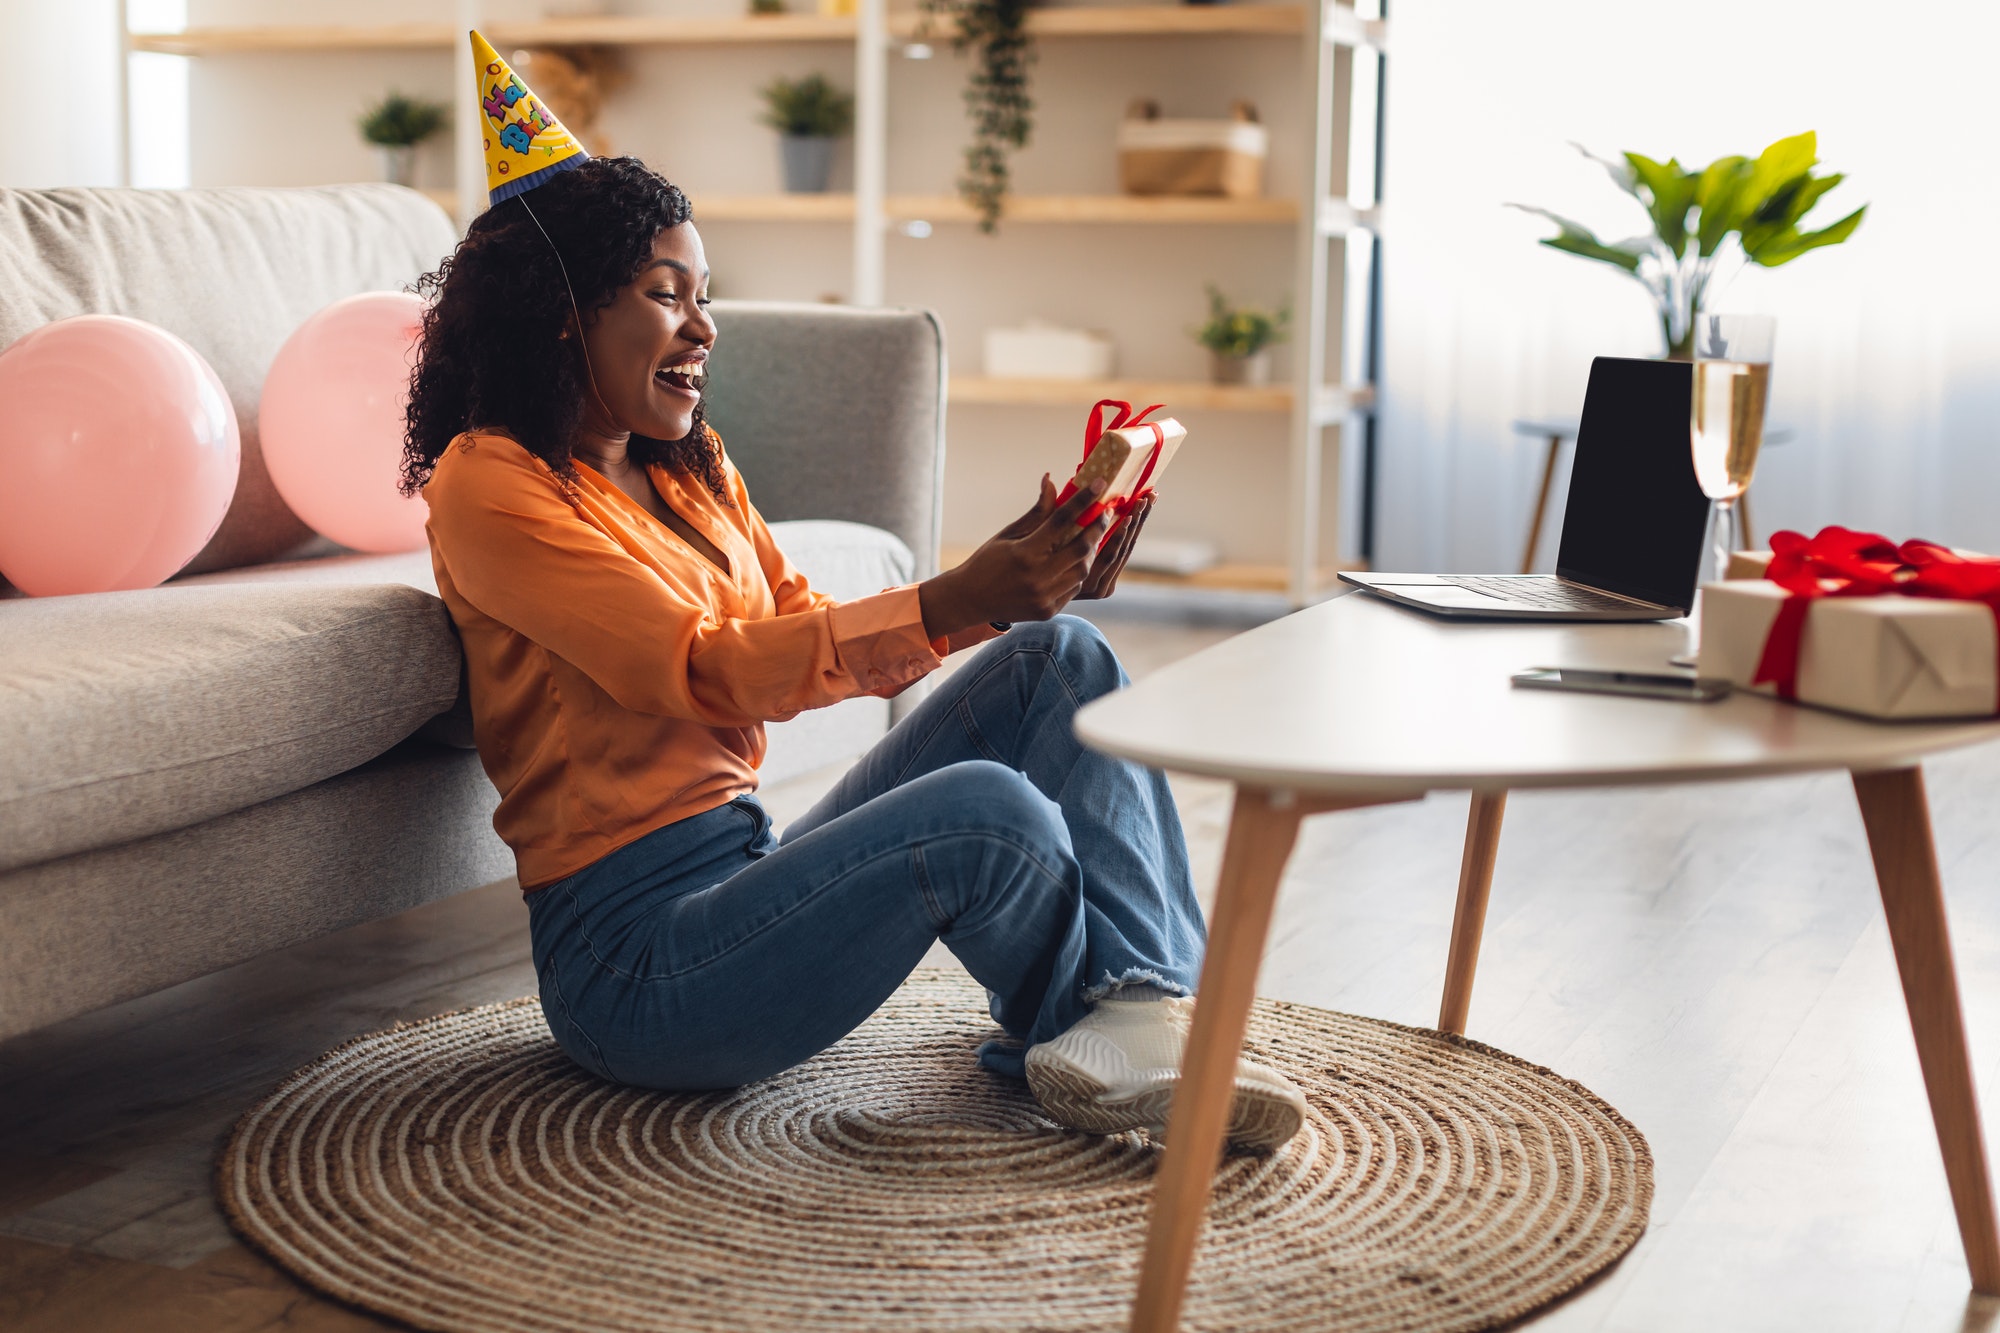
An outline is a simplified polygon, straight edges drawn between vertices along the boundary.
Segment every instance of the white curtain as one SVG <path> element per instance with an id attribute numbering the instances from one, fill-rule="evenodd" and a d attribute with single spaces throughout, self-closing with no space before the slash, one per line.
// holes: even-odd
<path id="1" fill-rule="evenodd" d="M 7 129 L 0 137 L 0 186 L 29 188 L 116 185 L 120 175 L 118 58 L 120 49 L 117 0 L 0 0 L 0 50 L 7 52 Z"/>
<path id="2" fill-rule="evenodd" d="M 1577 414 L 1593 355 L 1657 355 L 1660 337 L 1644 291 L 1616 270 L 1535 245 L 1552 228 L 1503 204 L 1542 204 L 1619 239 L 1646 230 L 1644 214 L 1567 141 L 1609 157 L 1624 149 L 1698 165 L 1808 129 L 1818 131 L 1822 168 L 1849 174 L 1808 221 L 1822 225 L 1866 201 L 1870 211 L 1854 238 L 1774 270 L 1744 270 L 1710 307 L 1770 313 L 1779 321 L 1769 422 L 1794 429 L 1792 442 L 1766 450 L 1752 495 L 1758 532 L 1835 523 L 2000 552 L 2000 151 L 2000 3 L 1922 0 L 1896 5 L 1835 0 L 1685 0 L 1669 6 L 1622 0 L 1393 0 L 1386 117 L 1383 416 L 1379 465 L 1377 569 L 1508 571 L 1519 558 L 1544 446 L 1512 432 L 1514 419 Z M 1552 568 L 1561 507 L 1558 489 L 1539 565 Z"/>

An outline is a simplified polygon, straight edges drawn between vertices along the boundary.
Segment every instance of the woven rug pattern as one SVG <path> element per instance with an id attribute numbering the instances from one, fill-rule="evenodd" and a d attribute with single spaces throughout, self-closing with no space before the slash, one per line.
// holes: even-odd
<path id="1" fill-rule="evenodd" d="M 921 970 L 867 1025 L 812 1061 L 747 1089 L 677 1096 L 615 1087 L 576 1069 L 552 1043 L 534 999 L 468 1010 L 355 1040 L 299 1072 L 242 1119 L 217 1164 L 219 1198 L 236 1229 L 283 1268 L 330 1296 L 428 1330 L 1119 1330 L 1129 1313 L 1159 1150 L 1139 1134 L 1096 1138 L 1048 1122 L 1022 1085 L 981 1071 L 971 1052 L 993 1032 L 980 990 L 961 974 Z M 1652 1160 L 1640 1133 L 1584 1087 L 1476 1042 L 1296 1005 L 1259 1001 L 1249 1049 L 1301 1083 L 1312 1105 L 1306 1129 L 1276 1154 L 1231 1156 L 1221 1168 L 1183 1322 L 1200 1330 L 1470 1330 L 1500 1327 L 1573 1291 L 1622 1255 L 1646 1227 Z"/>

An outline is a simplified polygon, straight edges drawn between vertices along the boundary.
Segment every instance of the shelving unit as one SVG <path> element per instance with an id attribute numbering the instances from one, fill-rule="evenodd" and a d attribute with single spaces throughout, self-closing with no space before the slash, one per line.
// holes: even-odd
<path id="1" fill-rule="evenodd" d="M 983 412 L 1082 407 L 1101 398 L 1169 402 L 1175 411 L 1288 419 L 1281 484 L 1257 502 L 1285 515 L 1284 563 L 1232 562 L 1179 585 L 1284 592 L 1298 605 L 1325 594 L 1332 561 L 1322 539 L 1335 523 L 1323 511 L 1329 467 L 1346 497 L 1367 492 L 1372 464 L 1373 391 L 1379 323 L 1380 90 L 1387 31 L 1378 0 L 1297 3 L 1080 5 L 1031 10 L 1027 27 L 1037 40 L 1243 39 L 1297 43 L 1304 111 L 1312 120 L 1294 163 L 1300 186 L 1294 198 L 1141 198 L 1112 194 L 1023 194 L 1007 199 L 1002 227 L 1096 229 L 1235 228 L 1249 245 L 1274 246 L 1278 227 L 1292 229 L 1293 372 L 1286 383 L 1245 387 L 1139 376 L 1106 381 L 1002 380 L 959 374 L 949 381 L 950 404 Z M 856 111 L 852 191 L 823 195 L 706 193 L 696 196 L 697 216 L 706 222 L 791 224 L 848 228 L 852 239 L 848 300 L 878 305 L 885 294 L 891 235 L 922 236 L 938 228 L 969 228 L 976 215 L 954 194 L 889 194 L 890 55 L 949 45 L 949 32 L 912 9 L 888 10 L 888 0 L 860 0 L 859 14 L 842 18 L 805 14 L 680 17 L 612 15 L 478 23 L 502 50 L 539 46 L 688 47 L 821 44 L 852 49 Z M 472 83 L 462 29 L 478 19 L 482 0 L 455 0 L 458 23 L 197 27 L 176 33 L 128 33 L 127 49 L 193 57 L 328 53 L 451 52 L 455 86 Z M 458 189 L 425 191 L 464 220 L 484 204 L 476 120 L 462 115 L 457 122 Z M 1361 515 L 1360 551 L 1368 547 L 1365 507 L 1342 503 Z M 1328 295 L 1338 273 L 1340 297 Z"/>

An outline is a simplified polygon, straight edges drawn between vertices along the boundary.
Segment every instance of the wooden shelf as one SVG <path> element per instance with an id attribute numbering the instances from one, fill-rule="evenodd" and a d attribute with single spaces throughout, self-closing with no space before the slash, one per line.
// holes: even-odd
<path id="1" fill-rule="evenodd" d="M 1288 224 L 1297 220 L 1296 201 L 1281 199 L 1164 198 L 1119 196 L 1030 196 L 1009 199 L 1003 221 L 1010 224 Z M 847 223 L 853 221 L 855 206 L 852 194 L 696 195 L 696 221 L 809 222 Z M 885 202 L 888 217 L 895 222 L 923 220 L 938 224 L 974 222 L 973 210 L 956 196 L 889 196 Z M 449 212 L 457 211 L 457 193 L 450 188 L 427 188 L 420 191 Z"/>
<path id="2" fill-rule="evenodd" d="M 133 32 L 128 39 L 132 50 L 187 56 L 242 53 L 393 50 L 398 49 L 441 49 L 462 35 L 448 25 L 429 23 L 370 25 L 278 25 L 193 28 L 171 33 Z"/>
<path id="3" fill-rule="evenodd" d="M 483 29 L 497 47 L 600 45 L 618 46 L 833 41 L 852 41 L 858 28 L 854 18 L 806 14 L 760 16 L 694 16 L 683 18 L 600 16 L 493 24 Z M 252 52 L 320 52 L 398 49 L 450 49 L 465 36 L 455 25 L 429 23 L 376 25 L 280 25 L 192 28 L 176 33 L 134 33 L 131 38 L 132 49 L 190 56 Z"/>
<path id="4" fill-rule="evenodd" d="M 948 387 L 948 401 L 953 404 L 1086 407 L 1102 399 L 1124 400 L 1137 406 L 1154 402 L 1166 403 L 1172 411 L 1224 411 L 1289 412 L 1294 397 L 1288 385 L 1251 386 L 1218 385 L 1201 381 L 1181 381 L 1025 379 L 953 376 Z"/>
<path id="5" fill-rule="evenodd" d="M 835 17 L 801 12 L 771 15 L 730 15 L 671 17 L 605 15 L 492 25 L 491 35 L 496 46 L 629 45 L 633 46 L 694 44 L 853 41 L 859 28 L 853 16 Z"/>
<path id="6" fill-rule="evenodd" d="M 790 194 L 723 196 L 697 194 L 692 198 L 696 226 L 712 221 L 851 222 L 856 211 L 852 194 L 825 193 L 811 194 Z"/>
<path id="7" fill-rule="evenodd" d="M 1091 5 L 1029 9 L 1026 30 L 1036 37 L 1090 37 L 1152 35 L 1229 35 L 1298 36 L 1305 31 L 1305 10 L 1302 4 L 1267 3 L 1263 4 L 1155 4 L 1108 6 Z M 898 11 L 888 16 L 891 35 L 907 39 L 922 33 L 923 15 L 910 11 Z M 933 24 L 932 39 L 949 41 L 950 28 L 942 24 Z"/>
<path id="8" fill-rule="evenodd" d="M 1120 574 L 1120 588 L 1133 583 L 1186 589 L 1283 594 L 1289 589 L 1289 573 L 1283 565 L 1248 562 L 1221 562 L 1204 570 L 1184 575 L 1133 569 L 1128 568 Z M 1332 574 L 1322 571 L 1321 585 L 1332 582 Z"/>
<path id="9" fill-rule="evenodd" d="M 1013 224 L 1289 224 L 1298 220 L 1297 202 L 1284 199 L 1232 199 L 1201 197 L 1141 197 L 1111 195 L 1103 196 L 1029 196 L 1008 198 L 1002 222 Z M 694 196 L 697 221 L 852 221 L 855 201 L 849 194 L 791 194 L 748 196 Z M 885 213 L 894 222 L 924 220 L 935 224 L 972 223 L 977 216 L 958 196 L 887 196 Z"/>
<path id="10" fill-rule="evenodd" d="M 1104 195 L 1105 196 L 1009 196 L 1004 202 L 1001 223 L 1232 224 L 1292 224 L 1298 220 L 1298 204 L 1291 199 Z M 889 196 L 886 201 L 887 216 L 896 221 L 924 220 L 934 223 L 973 223 L 978 216 L 962 198 L 951 196 Z"/>
<path id="11" fill-rule="evenodd" d="M 692 16 L 683 18 L 608 15 L 493 24 L 485 30 L 497 47 L 588 45 L 631 46 L 740 43 L 853 41 L 858 29 L 856 18 L 790 13 L 777 15 Z M 1042 38 L 1159 35 L 1241 35 L 1296 36 L 1304 32 L 1304 7 L 1296 4 L 1236 4 L 1198 5 L 1158 4 L 1037 9 L 1028 13 L 1028 32 Z M 131 33 L 133 50 L 191 56 L 255 52 L 320 52 L 450 48 L 465 35 L 452 24 L 410 23 L 371 25 L 269 25 L 192 28 L 172 33 Z M 919 36 L 924 21 L 919 13 L 903 11 L 889 15 L 889 32 L 903 41 Z M 949 27 L 935 23 L 932 40 L 949 42 Z"/>

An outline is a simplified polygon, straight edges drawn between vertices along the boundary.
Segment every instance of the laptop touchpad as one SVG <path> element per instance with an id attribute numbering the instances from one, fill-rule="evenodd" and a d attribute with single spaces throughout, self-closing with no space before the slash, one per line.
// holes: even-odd
<path id="1" fill-rule="evenodd" d="M 1490 596 L 1468 589 L 1446 586 L 1426 588 L 1422 598 L 1424 602 L 1440 606 L 1471 609 L 1478 609 L 1517 606 L 1517 603 Z"/>

